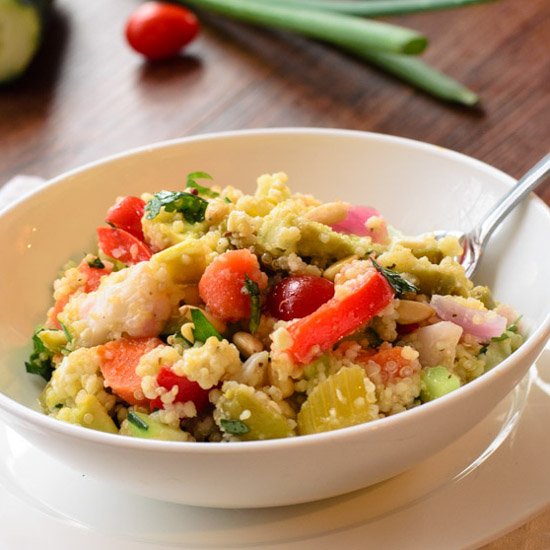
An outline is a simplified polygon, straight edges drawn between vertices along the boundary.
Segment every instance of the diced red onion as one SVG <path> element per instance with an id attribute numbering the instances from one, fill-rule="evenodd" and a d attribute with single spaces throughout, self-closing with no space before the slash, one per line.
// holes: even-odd
<path id="1" fill-rule="evenodd" d="M 372 207 L 364 206 L 350 206 L 346 218 L 342 221 L 331 226 L 333 230 L 341 233 L 352 234 L 360 236 L 367 236 L 371 237 L 373 242 L 378 243 L 385 243 L 388 238 L 388 233 L 386 223 L 378 211 Z M 376 217 L 380 218 L 380 223 L 373 228 L 368 228 L 366 223 L 371 217 Z"/>
<path id="2" fill-rule="evenodd" d="M 422 327 L 414 331 L 415 347 L 419 353 L 419 359 L 422 367 L 441 366 L 452 368 L 456 354 L 456 347 L 463 333 L 463 328 L 454 323 L 447 321 L 442 321 L 434 324 Z"/>
<path id="3" fill-rule="evenodd" d="M 450 321 L 462 327 L 465 332 L 477 338 L 483 342 L 488 342 L 491 338 L 500 336 L 505 331 L 507 324 L 506 318 L 491 310 L 479 310 L 459 302 L 451 296 L 433 295 L 430 304 L 434 309 L 439 317 L 446 321 Z"/>

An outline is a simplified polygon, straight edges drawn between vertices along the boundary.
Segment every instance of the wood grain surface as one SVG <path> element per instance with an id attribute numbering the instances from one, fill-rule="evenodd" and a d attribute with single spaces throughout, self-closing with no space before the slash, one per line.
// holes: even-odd
<path id="1" fill-rule="evenodd" d="M 233 129 L 281 126 L 310 126 L 350 128 L 398 135 L 430 142 L 465 153 L 495 166 L 516 178 L 546 152 L 550 144 L 550 58 L 548 54 L 550 31 L 550 3 L 546 0 L 506 0 L 455 10 L 393 18 L 394 22 L 416 28 L 431 38 L 425 59 L 475 90 L 482 98 L 482 109 L 472 110 L 444 104 L 345 54 L 295 35 L 252 27 L 202 13 L 203 33 L 180 59 L 156 65 L 147 64 L 126 46 L 122 33 L 126 18 L 137 4 L 136 0 L 59 0 L 42 50 L 25 78 L 0 92 L 0 185 L 18 172 L 51 177 L 82 164 L 139 145 L 191 134 Z M 549 185 L 539 192 L 550 203 Z"/>
<path id="2" fill-rule="evenodd" d="M 49 178 L 99 158 L 152 142 L 201 133 L 234 129 L 291 126 L 339 127 L 392 134 L 422 140 L 465 153 L 518 177 L 550 149 L 550 2 L 546 0 L 505 0 L 457 10 L 394 18 L 390 21 L 419 29 L 431 39 L 425 59 L 461 81 L 482 96 L 482 108 L 473 110 L 442 103 L 361 62 L 324 45 L 288 33 L 257 28 L 202 13 L 203 33 L 179 59 L 155 65 L 146 63 L 125 44 L 123 30 L 126 19 L 139 2 L 135 0 L 57 0 L 43 48 L 24 78 L 0 91 L 0 185 L 20 173 Z M 528 548 L 516 537 L 494 543 L 491 548 Z M 537 191 L 550 205 L 550 185 Z"/>

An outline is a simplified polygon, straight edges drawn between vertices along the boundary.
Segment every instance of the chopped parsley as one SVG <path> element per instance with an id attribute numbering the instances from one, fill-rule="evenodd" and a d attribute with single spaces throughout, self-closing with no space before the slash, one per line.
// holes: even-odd
<path id="1" fill-rule="evenodd" d="M 235 420 L 221 419 L 220 424 L 221 428 L 227 433 L 234 435 L 243 435 L 250 432 L 250 428 L 243 422 L 239 420 Z"/>
<path id="2" fill-rule="evenodd" d="M 146 431 L 149 429 L 149 426 L 147 422 L 146 422 L 138 415 L 133 411 L 129 410 L 131 411 L 128 411 L 128 418 L 127 416 L 128 421 L 136 427 L 141 430 Z"/>
<path id="3" fill-rule="evenodd" d="M 199 309 L 192 309 L 191 311 L 192 321 L 194 325 L 194 329 L 193 334 L 196 341 L 204 343 L 210 337 L 214 336 L 219 340 L 223 339 L 222 337 L 205 316 Z"/>
<path id="4" fill-rule="evenodd" d="M 95 257 L 94 259 L 87 262 L 88 266 L 92 268 L 101 269 L 105 268 L 105 264 L 101 261 L 99 257 Z"/>
<path id="5" fill-rule="evenodd" d="M 39 333 L 44 329 L 40 327 L 35 332 L 32 337 L 33 347 L 33 351 L 30 356 L 28 361 L 25 362 L 26 372 L 39 375 L 47 381 L 51 378 L 54 367 L 52 359 L 53 353 L 49 350 L 46 347 L 40 338 Z"/>
<path id="6" fill-rule="evenodd" d="M 201 194 L 208 197 L 214 198 L 219 196 L 219 193 L 213 191 L 208 187 L 199 184 L 196 180 L 199 179 L 205 179 L 212 180 L 213 178 L 208 173 L 197 171 L 188 174 L 186 184 L 187 188 L 195 189 Z"/>
<path id="7" fill-rule="evenodd" d="M 245 273 L 245 282 L 243 288 L 243 292 L 249 295 L 250 297 L 251 312 L 249 326 L 249 330 L 251 334 L 255 333 L 259 326 L 261 313 L 260 306 L 260 291 L 257 283 L 251 279 Z"/>
<path id="8" fill-rule="evenodd" d="M 376 270 L 384 276 L 392 288 L 395 290 L 397 297 L 401 296 L 405 293 L 418 293 L 419 289 L 396 272 L 392 270 L 381 266 L 373 258 L 369 258 Z"/>
<path id="9" fill-rule="evenodd" d="M 160 212 L 162 207 L 168 212 L 178 212 L 182 213 L 185 220 L 191 224 L 204 221 L 205 217 L 205 213 L 208 203 L 205 199 L 191 193 L 181 192 L 161 191 L 155 194 L 151 200 L 145 205 L 146 219 L 154 219 Z"/>

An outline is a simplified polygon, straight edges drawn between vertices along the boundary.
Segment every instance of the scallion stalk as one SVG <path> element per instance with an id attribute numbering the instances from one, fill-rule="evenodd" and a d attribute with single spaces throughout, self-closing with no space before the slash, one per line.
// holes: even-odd
<path id="1" fill-rule="evenodd" d="M 255 0 L 267 4 L 275 4 L 281 6 L 293 7 L 297 9 L 309 9 L 319 11 L 325 11 L 343 14 L 372 17 L 398 15 L 456 8 L 489 2 L 495 0 L 340 0 Z"/>
<path id="2" fill-rule="evenodd" d="M 473 92 L 457 81 L 430 66 L 419 58 L 408 56 L 382 53 L 370 51 L 359 50 L 351 53 L 367 60 L 375 65 L 435 97 L 448 101 L 459 103 L 468 106 L 475 106 L 479 101 L 479 97 Z"/>
<path id="3" fill-rule="evenodd" d="M 286 5 L 273 4 L 254 0 L 177 0 L 181 3 L 221 14 L 225 16 L 252 24 L 289 30 L 345 48 L 360 51 L 364 50 L 405 54 L 420 54 L 428 43 L 426 37 L 414 30 L 398 26 L 348 15 L 297 8 Z"/>

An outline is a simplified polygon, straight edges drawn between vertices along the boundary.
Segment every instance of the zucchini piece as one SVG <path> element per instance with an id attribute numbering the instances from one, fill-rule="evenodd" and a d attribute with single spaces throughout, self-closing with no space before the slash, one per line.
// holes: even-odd
<path id="1" fill-rule="evenodd" d="M 0 0 L 0 84 L 11 82 L 23 74 L 31 62 L 41 45 L 45 23 L 45 19 L 51 5 L 51 0 Z"/>

